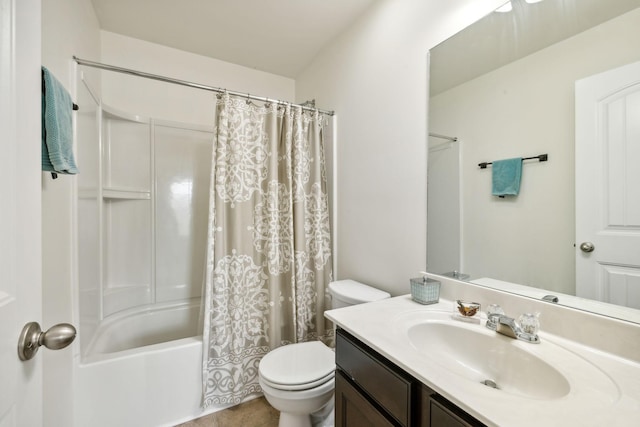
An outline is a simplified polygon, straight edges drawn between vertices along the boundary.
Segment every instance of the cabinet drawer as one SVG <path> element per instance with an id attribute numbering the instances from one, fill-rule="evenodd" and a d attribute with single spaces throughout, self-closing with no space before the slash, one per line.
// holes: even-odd
<path id="1" fill-rule="evenodd" d="M 350 378 L 374 401 L 381 407 L 402 426 L 408 426 L 411 412 L 411 397 L 412 377 L 393 366 L 387 361 L 381 357 L 376 357 L 374 351 L 344 331 L 339 329 L 336 340 L 336 362 L 339 368 Z"/>

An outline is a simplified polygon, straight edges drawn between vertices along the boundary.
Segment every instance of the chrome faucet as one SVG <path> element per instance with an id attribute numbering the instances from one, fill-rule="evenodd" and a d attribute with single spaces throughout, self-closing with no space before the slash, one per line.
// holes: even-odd
<path id="1" fill-rule="evenodd" d="M 539 343 L 540 339 L 536 333 L 530 333 L 523 330 L 514 319 L 503 314 L 490 314 L 486 323 L 486 327 L 508 337 L 525 341 L 531 343 Z"/>

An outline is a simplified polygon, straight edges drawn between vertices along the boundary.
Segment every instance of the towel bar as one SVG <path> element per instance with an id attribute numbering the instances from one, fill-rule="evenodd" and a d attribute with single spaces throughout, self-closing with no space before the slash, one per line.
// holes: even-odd
<path id="1" fill-rule="evenodd" d="M 523 158 L 523 160 L 525 160 L 538 159 L 540 163 L 548 160 L 548 154 L 541 154 L 541 155 Z M 482 169 L 486 169 L 488 165 L 492 165 L 492 162 L 483 162 L 478 164 L 478 166 Z"/>

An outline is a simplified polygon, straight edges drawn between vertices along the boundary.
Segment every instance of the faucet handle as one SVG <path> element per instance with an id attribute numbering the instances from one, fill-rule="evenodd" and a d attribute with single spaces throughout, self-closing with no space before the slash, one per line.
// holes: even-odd
<path id="1" fill-rule="evenodd" d="M 487 318 L 486 327 L 493 330 L 497 330 L 497 325 L 499 321 L 500 316 L 504 315 L 505 313 L 501 306 L 497 304 L 490 304 L 487 308 Z"/>
<path id="2" fill-rule="evenodd" d="M 527 333 L 531 335 L 537 335 L 540 327 L 540 323 L 539 318 L 540 313 L 534 313 L 536 314 L 528 313 L 523 313 L 518 317 L 518 322 L 523 332 Z"/>
<path id="3" fill-rule="evenodd" d="M 501 306 L 497 304 L 489 304 L 487 308 L 487 315 L 489 316 L 493 314 L 498 314 L 502 315 L 505 314 L 505 313 Z"/>

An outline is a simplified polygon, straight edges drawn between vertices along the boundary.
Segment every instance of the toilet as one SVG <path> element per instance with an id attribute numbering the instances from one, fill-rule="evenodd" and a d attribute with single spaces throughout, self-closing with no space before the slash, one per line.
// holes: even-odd
<path id="1" fill-rule="evenodd" d="M 312 427 L 312 419 L 323 426 L 333 425 L 332 419 L 322 423 L 322 418 L 333 417 L 333 408 L 335 357 L 334 351 L 318 340 L 287 345 L 274 349 L 262 358 L 259 365 L 259 383 L 268 402 L 276 409 L 280 411 L 279 427 Z M 332 298 L 332 308 L 339 308 L 389 298 L 391 294 L 352 280 L 342 280 L 329 283 L 329 292 Z M 321 418 L 316 414 L 322 414 Z"/>

